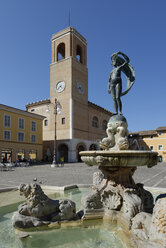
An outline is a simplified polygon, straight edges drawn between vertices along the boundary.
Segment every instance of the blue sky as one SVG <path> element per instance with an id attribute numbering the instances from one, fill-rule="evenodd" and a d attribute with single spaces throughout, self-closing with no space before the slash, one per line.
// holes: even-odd
<path id="1" fill-rule="evenodd" d="M 107 92 L 107 86 L 109 73 L 112 69 L 110 58 L 111 54 L 117 51 L 121 51 L 127 54 L 135 70 L 136 78 L 135 84 L 128 94 L 122 97 L 123 109 L 123 113 L 127 119 L 130 131 L 137 131 L 142 130 L 155 129 L 159 126 L 166 126 L 166 77 L 165 73 L 166 69 L 166 1 L 164 0 L 103 0 L 101 1 L 79 0 L 0 0 L 0 73 L 1 95 L 0 103 L 18 108 L 25 109 L 25 105 L 30 102 L 39 100 L 49 98 L 49 72 L 51 60 L 51 35 L 69 26 L 68 18 L 70 9 L 71 21 L 71 26 L 75 28 L 87 39 L 88 45 L 89 96 L 89 100 L 113 112 L 113 102 L 111 96 Z M 124 79 L 123 83 L 124 89 L 126 83 Z"/>

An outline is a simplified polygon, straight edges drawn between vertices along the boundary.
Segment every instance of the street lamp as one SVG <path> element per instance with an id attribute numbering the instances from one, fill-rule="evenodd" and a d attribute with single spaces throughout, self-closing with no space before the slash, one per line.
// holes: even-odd
<path id="1" fill-rule="evenodd" d="M 51 165 L 52 168 L 57 167 L 58 167 L 57 158 L 57 146 L 56 142 L 57 144 L 56 139 L 56 116 L 57 114 L 61 114 L 61 111 L 62 107 L 59 101 L 55 98 L 54 107 L 55 123 L 54 129 L 55 131 L 54 140 L 54 144 L 53 157 L 53 161 Z M 49 112 L 49 109 L 46 111 Z"/>

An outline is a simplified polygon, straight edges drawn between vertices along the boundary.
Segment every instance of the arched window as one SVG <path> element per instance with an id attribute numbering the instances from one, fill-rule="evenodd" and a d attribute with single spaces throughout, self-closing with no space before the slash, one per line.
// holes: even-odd
<path id="1" fill-rule="evenodd" d="M 105 120 L 103 120 L 102 126 L 102 130 L 104 130 L 104 132 L 107 128 L 107 121 Z"/>
<path id="2" fill-rule="evenodd" d="M 95 115 L 92 120 L 92 126 L 96 128 L 98 128 L 99 124 L 98 126 L 98 119 Z"/>
<path id="3" fill-rule="evenodd" d="M 44 122 L 44 126 L 48 126 L 48 119 L 45 119 Z"/>
<path id="4" fill-rule="evenodd" d="M 77 44 L 76 52 L 76 56 L 77 62 L 78 60 L 81 64 L 82 62 L 82 48 L 78 45 Z"/>
<path id="5" fill-rule="evenodd" d="M 65 44 L 64 43 L 60 43 L 57 48 L 57 61 L 59 61 L 65 58 Z"/>

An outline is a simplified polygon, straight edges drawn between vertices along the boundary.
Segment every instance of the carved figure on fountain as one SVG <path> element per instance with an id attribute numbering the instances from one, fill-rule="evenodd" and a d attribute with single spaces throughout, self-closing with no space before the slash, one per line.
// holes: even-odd
<path id="1" fill-rule="evenodd" d="M 128 132 L 127 128 L 128 126 L 127 121 L 125 117 L 121 115 L 115 115 L 111 117 L 107 125 L 107 127 L 106 132 L 108 137 L 105 138 L 99 143 L 101 148 L 105 150 L 127 150 L 129 147 L 128 136 Z"/>
<path id="2" fill-rule="evenodd" d="M 139 212 L 141 213 L 138 213 L 135 217 L 131 219 L 131 229 L 135 236 L 136 235 L 138 238 L 147 240 L 149 235 L 149 230 L 151 223 L 151 219 L 152 215 L 148 213 L 144 212 Z"/>
<path id="3" fill-rule="evenodd" d="M 98 172 L 94 172 L 93 175 L 93 187 L 97 189 L 98 189 L 99 185 L 100 185 L 104 178 L 104 174 L 100 171 Z"/>
<path id="4" fill-rule="evenodd" d="M 19 187 L 20 194 L 24 195 L 26 199 L 26 203 L 19 205 L 18 210 L 18 211 L 14 213 L 12 220 L 14 227 L 21 228 L 35 227 L 49 224 L 52 222 L 66 220 L 71 220 L 77 218 L 76 209 L 75 203 L 68 199 L 57 200 L 53 200 L 48 197 L 48 196 L 44 194 L 43 189 L 42 191 L 41 186 L 35 183 L 35 184 L 28 185 L 30 184 L 21 184 Z"/>
<path id="5" fill-rule="evenodd" d="M 106 211 L 109 210 L 115 210 L 119 211 L 121 209 L 122 205 L 123 199 L 118 188 L 119 187 L 108 186 L 110 187 L 108 187 L 101 192 L 101 197 L 103 204 L 104 207 Z"/>
<path id="6" fill-rule="evenodd" d="M 151 192 L 148 191 L 143 188 L 143 184 L 139 183 L 137 184 L 136 185 L 137 193 L 140 198 L 141 198 L 142 204 L 142 211 L 152 214 L 154 205 L 154 201 L 153 196 L 151 193 Z"/>
<path id="7" fill-rule="evenodd" d="M 36 184 L 28 185 L 30 184 L 21 184 L 19 187 L 20 194 L 25 196 L 27 202 L 20 205 L 19 204 L 18 210 L 19 214 L 28 216 L 32 216 L 38 218 L 42 218 L 48 216 L 49 216 L 59 210 L 59 204 L 58 200 L 53 200 L 47 197 L 42 190 L 40 185 Z"/>
<path id="8" fill-rule="evenodd" d="M 101 201 L 101 197 L 99 191 L 97 190 L 93 190 L 95 191 L 91 193 L 86 195 L 82 198 L 82 205 L 85 210 L 89 209 L 87 210 L 102 209 L 103 207 L 103 205 Z"/>
<path id="9" fill-rule="evenodd" d="M 123 201 L 123 205 L 122 212 L 125 218 L 129 220 L 129 221 L 140 212 L 142 211 L 142 204 L 141 199 L 137 194 L 136 190 L 132 188 L 128 188 L 124 190 Z"/>
<path id="10" fill-rule="evenodd" d="M 144 247 L 153 247 L 162 248 L 166 247 L 166 212 L 165 208 L 166 202 L 166 197 L 158 199 L 153 210 L 153 214 L 150 214 L 145 212 L 141 212 L 136 215 L 131 221 L 132 221 L 131 229 L 133 233 L 136 237 L 138 237 L 137 243 L 138 247 L 142 247 L 144 244 Z"/>
<path id="11" fill-rule="evenodd" d="M 70 220 L 76 217 L 76 206 L 74 202 L 70 200 L 66 199 L 62 199 L 60 200 L 59 201 L 59 210 L 57 214 L 56 212 L 54 216 L 53 216 L 51 221 L 55 221 Z"/>
<path id="12" fill-rule="evenodd" d="M 166 207 L 165 209 L 166 203 L 166 199 L 165 197 L 163 198 L 158 199 L 155 205 L 153 212 L 149 234 L 149 238 L 154 241 L 156 240 L 161 241 L 165 248 L 166 246 Z"/>

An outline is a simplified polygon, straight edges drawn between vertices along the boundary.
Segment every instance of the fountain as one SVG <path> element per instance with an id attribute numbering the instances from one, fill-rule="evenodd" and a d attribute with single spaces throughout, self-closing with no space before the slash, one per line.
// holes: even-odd
<path id="1" fill-rule="evenodd" d="M 88 223 L 96 220 L 100 220 L 111 225 L 115 224 L 128 232 L 133 247 L 166 247 L 166 212 L 164 209 L 166 198 L 162 198 L 158 199 L 154 207 L 153 197 L 151 193 L 143 188 L 143 184 L 135 184 L 133 177 L 134 172 L 138 166 L 144 166 L 151 167 L 157 164 L 158 158 L 156 152 L 148 151 L 140 151 L 137 141 L 128 135 L 128 124 L 126 119 L 122 114 L 122 109 L 121 96 L 125 95 L 130 90 L 134 83 L 135 77 L 133 68 L 129 63 L 129 58 L 121 52 L 116 52 L 111 57 L 113 70 L 110 74 L 108 88 L 108 92 L 112 94 L 115 108 L 115 114 L 110 119 L 108 123 L 106 132 L 107 136 L 101 140 L 100 145 L 102 150 L 98 151 L 84 151 L 80 152 L 81 158 L 88 166 L 98 166 L 100 172 L 95 173 L 93 179 L 93 190 L 82 198 L 82 205 L 83 209 L 77 212 L 75 204 L 72 200 L 67 199 L 55 200 L 50 199 L 42 190 L 38 184 L 27 185 L 23 184 L 19 187 L 20 193 L 24 195 L 27 202 L 22 204 L 18 207 L 18 211 L 14 213 L 12 220 L 14 228 L 26 230 L 30 228 L 36 230 L 36 228 L 45 227 L 45 229 L 56 228 L 65 225 L 70 226 L 77 225 L 81 227 L 84 223 Z M 122 88 L 121 71 L 125 73 L 127 81 L 127 87 L 126 91 L 122 92 Z M 100 239 L 99 243 L 95 243 L 94 246 L 100 245 Z M 77 235 L 77 229 L 74 234 Z"/>
<path id="2" fill-rule="evenodd" d="M 138 165 L 139 166 L 144 166 L 151 167 L 157 164 L 158 159 L 156 152 L 148 151 L 140 151 L 138 145 L 137 141 L 129 137 L 127 128 L 128 124 L 126 119 L 122 114 L 122 109 L 121 96 L 125 95 L 130 90 L 134 83 L 135 77 L 133 68 L 129 63 L 129 58 L 124 54 L 120 52 L 116 52 L 111 57 L 113 68 L 112 72 L 110 74 L 108 86 L 108 92 L 111 93 L 114 103 L 115 113 L 108 122 L 106 131 L 107 137 L 103 138 L 100 143 L 101 151 L 84 151 L 80 152 L 81 158 L 86 164 L 90 166 L 97 165 L 101 172 L 94 175 L 94 182 L 93 191 L 88 195 L 83 198 L 84 214 L 83 219 L 94 219 L 98 218 L 107 219 L 118 224 L 120 224 L 130 231 L 134 243 L 134 247 L 166 247 L 166 212 L 164 209 L 166 198 L 159 199 L 154 207 L 152 194 L 144 189 L 142 184 L 135 184 L 135 183 L 132 177 Z M 125 73 L 127 80 L 127 90 L 122 92 L 121 70 Z"/>

